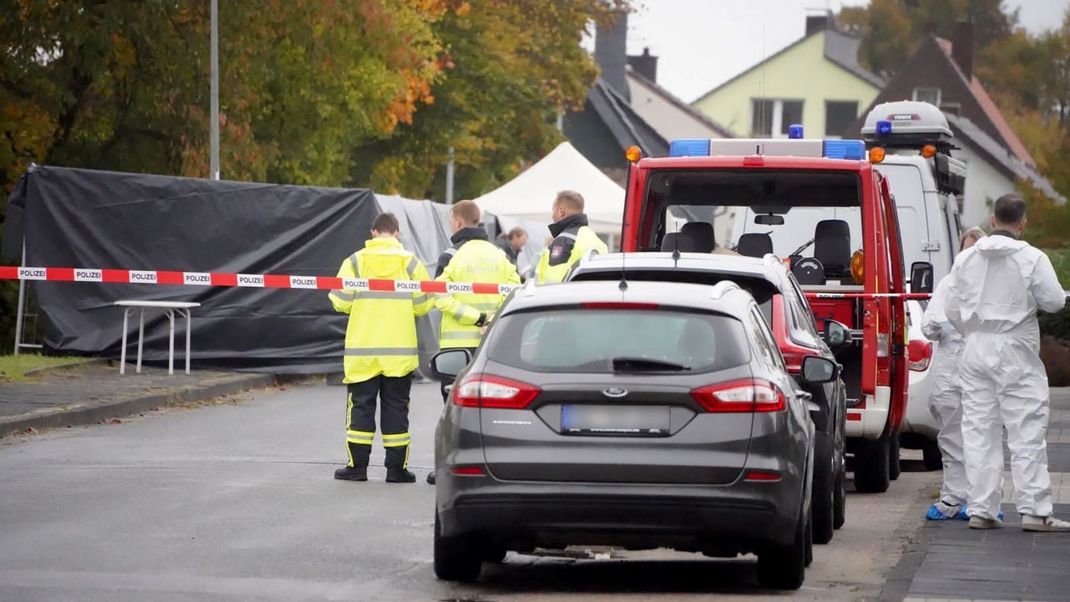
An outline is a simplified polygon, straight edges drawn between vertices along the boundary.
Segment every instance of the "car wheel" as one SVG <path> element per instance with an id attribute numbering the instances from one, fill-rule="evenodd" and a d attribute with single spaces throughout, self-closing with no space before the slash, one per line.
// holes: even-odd
<path id="1" fill-rule="evenodd" d="M 814 560 L 813 545 L 813 521 L 812 516 L 807 521 L 806 533 L 804 537 L 805 548 L 805 552 L 804 556 L 805 560 L 805 567 L 810 567 Z"/>
<path id="2" fill-rule="evenodd" d="M 887 436 L 875 440 L 869 439 L 861 441 L 854 459 L 854 478 L 856 491 L 863 493 L 882 493 L 888 490 L 890 478 L 889 472 L 890 466 L 889 454 L 890 448 Z"/>
<path id="3" fill-rule="evenodd" d="M 835 529 L 840 529 L 845 524 L 846 518 L 846 477 L 845 475 L 846 467 L 844 463 L 838 472 L 834 494 L 835 499 L 834 506 L 834 520 L 833 524 Z"/>
<path id="4" fill-rule="evenodd" d="M 759 553 L 757 567 L 757 576 L 759 584 L 763 587 L 771 589 L 794 590 L 798 589 L 802 586 L 805 574 L 806 554 L 806 524 L 805 517 L 801 514 L 797 523 L 794 541 L 789 546 L 773 546 Z"/>
<path id="5" fill-rule="evenodd" d="M 898 433 L 892 432 L 889 438 L 889 479 L 894 481 L 899 478 L 901 471 L 900 444 Z"/>
<path id="6" fill-rule="evenodd" d="M 490 546 L 485 551 L 483 558 L 485 562 L 496 563 L 502 563 L 507 555 L 508 551 L 504 547 L 494 546 Z"/>
<path id="7" fill-rule="evenodd" d="M 817 440 L 815 470 L 812 497 L 812 518 L 813 542 L 819 544 L 826 544 L 830 542 L 834 533 L 835 478 L 835 464 L 831 456 L 834 452 L 829 438 L 821 435 Z"/>
<path id="8" fill-rule="evenodd" d="M 942 458 L 942 454 L 937 443 L 933 441 L 928 441 L 923 447 L 923 460 L 924 466 L 928 471 L 943 470 Z"/>
<path id="9" fill-rule="evenodd" d="M 478 579 L 482 566 L 482 559 L 473 541 L 466 537 L 461 536 L 447 537 L 442 536 L 438 517 L 436 512 L 434 538 L 434 568 L 436 576 L 441 580 L 466 582 Z"/>

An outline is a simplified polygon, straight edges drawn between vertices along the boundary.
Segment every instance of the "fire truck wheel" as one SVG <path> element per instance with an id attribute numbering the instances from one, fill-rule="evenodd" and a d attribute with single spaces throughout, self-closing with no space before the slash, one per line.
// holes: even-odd
<path id="1" fill-rule="evenodd" d="M 888 490 L 890 479 L 889 471 L 890 465 L 889 455 L 890 449 L 889 441 L 887 435 L 878 439 L 866 440 L 861 441 L 854 458 L 854 476 L 856 490 L 861 493 L 882 493 Z"/>
<path id="2" fill-rule="evenodd" d="M 924 466 L 928 471 L 942 470 L 943 466 L 942 461 L 942 454 L 936 441 L 927 441 L 923 447 L 923 458 Z"/>
<path id="3" fill-rule="evenodd" d="M 901 473 L 900 450 L 900 441 L 898 432 L 892 432 L 889 438 L 889 479 L 893 481 L 898 479 Z"/>

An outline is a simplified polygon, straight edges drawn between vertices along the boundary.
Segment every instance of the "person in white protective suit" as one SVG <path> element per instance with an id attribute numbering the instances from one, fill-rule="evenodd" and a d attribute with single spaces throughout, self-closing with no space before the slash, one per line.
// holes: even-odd
<path id="1" fill-rule="evenodd" d="M 1020 196 L 1009 194 L 996 200 L 991 234 L 957 257 L 951 273 L 946 310 L 947 318 L 965 339 L 960 368 L 962 392 L 964 457 L 969 484 L 968 495 L 969 528 L 989 529 L 1001 526 L 998 515 L 1002 494 L 1003 455 L 1001 427 L 1005 427 L 1011 456 L 1011 471 L 1016 492 L 1016 509 L 1022 516 L 1022 528 L 1027 531 L 1051 531 L 1070 532 L 1070 522 L 1054 519 L 1046 449 L 1046 435 L 1051 407 L 1045 368 L 1039 357 L 1040 337 L 1036 311 L 1057 312 L 1065 306 L 1065 295 L 1048 256 L 1018 238 L 1026 227 L 1025 202 Z"/>
<path id="2" fill-rule="evenodd" d="M 928 377 L 931 384 L 928 406 L 940 429 L 937 439 L 943 462 L 943 480 L 939 500 L 930 506 L 926 514 L 927 520 L 969 519 L 966 510 L 968 483 L 963 455 L 961 387 L 959 381 L 959 366 L 964 340 L 947 319 L 945 309 L 950 278 L 946 276 L 941 280 L 931 298 L 922 320 L 922 331 L 927 338 L 937 344 Z M 968 249 L 985 236 L 984 231 L 975 226 L 961 236 L 961 251 Z"/>

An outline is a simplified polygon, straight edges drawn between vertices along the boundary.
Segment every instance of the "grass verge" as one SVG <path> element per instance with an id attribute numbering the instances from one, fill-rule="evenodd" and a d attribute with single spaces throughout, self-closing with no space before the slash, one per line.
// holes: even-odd
<path id="1" fill-rule="evenodd" d="M 44 356 L 36 354 L 21 354 L 19 355 L 0 355 L 0 382 L 21 382 L 31 379 L 25 373 L 35 369 L 61 365 L 80 361 L 86 358 L 55 356 Z"/>

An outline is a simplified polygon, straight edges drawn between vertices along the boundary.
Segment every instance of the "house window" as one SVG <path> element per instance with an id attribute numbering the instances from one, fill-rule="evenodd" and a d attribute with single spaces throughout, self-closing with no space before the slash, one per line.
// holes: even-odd
<path id="1" fill-rule="evenodd" d="M 828 137 L 841 137 L 850 125 L 854 122 L 858 115 L 858 101 L 826 101 L 825 106 L 826 111 L 825 116 L 825 135 Z"/>
<path id="2" fill-rule="evenodd" d="M 941 91 L 939 88 L 925 87 L 918 87 L 913 89 L 913 100 L 915 101 L 926 102 L 938 107 L 941 105 Z"/>
<path id="3" fill-rule="evenodd" d="M 799 100 L 769 99 L 752 99 L 752 121 L 751 134 L 756 137 L 787 137 L 789 125 L 802 123 L 803 113 L 803 101 Z"/>

